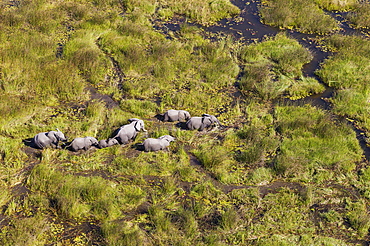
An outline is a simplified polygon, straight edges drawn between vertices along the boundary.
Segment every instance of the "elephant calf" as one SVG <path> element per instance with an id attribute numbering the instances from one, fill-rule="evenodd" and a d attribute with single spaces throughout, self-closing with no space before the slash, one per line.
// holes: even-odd
<path id="1" fill-rule="evenodd" d="M 156 139 L 152 138 L 149 138 L 145 140 L 144 141 L 142 144 L 144 146 L 144 150 L 147 152 L 152 151 L 156 151 L 165 149 L 171 144 L 169 143 L 175 140 L 175 138 L 169 135 L 165 135 Z"/>
<path id="2" fill-rule="evenodd" d="M 184 110 L 175 110 L 171 109 L 167 111 L 163 114 L 163 121 L 173 121 L 171 122 L 178 121 L 186 121 L 190 119 L 190 117 L 191 117 L 189 112 Z"/>
<path id="3" fill-rule="evenodd" d="M 92 137 L 83 137 L 85 138 L 78 137 L 73 140 L 70 145 L 69 145 L 65 148 L 69 148 L 73 151 L 77 151 L 83 149 L 83 150 L 87 150 L 91 147 L 94 146 L 98 146 L 98 142 L 96 138 Z"/>
<path id="4" fill-rule="evenodd" d="M 131 118 L 133 119 L 129 119 L 130 124 L 125 125 L 121 127 L 117 130 L 115 136 L 112 138 L 114 138 L 121 144 L 126 144 L 131 140 L 136 138 L 138 132 L 142 130 L 145 131 L 144 124 L 143 120 L 142 120 L 135 118 Z"/>
<path id="5" fill-rule="evenodd" d="M 192 130 L 197 130 L 202 131 L 205 129 L 209 128 L 214 125 L 222 126 L 221 125 L 219 121 L 215 116 L 207 114 L 203 114 L 202 117 L 191 117 L 186 123 L 187 129 Z"/>
<path id="6" fill-rule="evenodd" d="M 114 138 L 109 138 L 105 140 L 100 140 L 98 144 L 99 148 L 102 148 L 100 149 L 110 147 L 114 145 L 119 144 L 118 140 Z"/>
<path id="7" fill-rule="evenodd" d="M 58 131 L 52 131 L 39 133 L 34 137 L 33 141 L 35 145 L 36 146 L 41 149 L 48 147 L 59 148 L 60 148 L 58 145 L 59 141 L 67 141 L 67 139 L 62 132 L 58 129 L 55 129 Z"/>

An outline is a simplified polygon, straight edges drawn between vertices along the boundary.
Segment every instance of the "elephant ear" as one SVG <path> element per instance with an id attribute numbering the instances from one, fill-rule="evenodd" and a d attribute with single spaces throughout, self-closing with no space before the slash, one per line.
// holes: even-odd
<path id="1" fill-rule="evenodd" d="M 212 123 L 212 119 L 208 116 L 204 116 L 202 119 L 202 121 L 203 125 L 208 126 L 210 126 Z"/>
<path id="2" fill-rule="evenodd" d="M 185 112 L 185 119 L 190 119 L 191 117 L 190 113 L 186 111 Z"/>
<path id="3" fill-rule="evenodd" d="M 144 124 L 142 120 L 137 120 L 139 121 L 135 121 L 134 127 L 136 131 L 140 131 L 143 127 Z"/>
<path id="4" fill-rule="evenodd" d="M 182 119 L 186 119 L 186 115 L 184 111 L 179 111 L 178 114 L 179 120 Z"/>

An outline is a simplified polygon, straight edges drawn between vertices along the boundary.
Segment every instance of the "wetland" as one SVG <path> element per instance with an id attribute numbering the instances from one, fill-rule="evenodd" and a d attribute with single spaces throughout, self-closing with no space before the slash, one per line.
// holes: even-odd
<path id="1" fill-rule="evenodd" d="M 0 0 L 0 91 L 2 95 L 0 99 L 0 238 L 1 245 L 369 245 L 370 213 L 370 178 L 368 137 L 370 128 L 368 117 L 370 92 L 368 86 L 370 45 L 369 41 L 370 9 L 368 2 L 346 1 L 268 0 L 263 2 L 242 0 L 190 1 L 120 0 L 94 1 Z M 142 132 L 129 144 L 75 152 L 64 149 L 35 149 L 28 142 L 38 133 L 58 128 L 71 140 L 76 137 L 92 136 L 104 140 L 131 118 L 143 119 L 148 132 Z M 223 127 L 205 131 L 190 131 L 173 122 L 162 122 L 155 117 L 169 109 L 185 109 L 195 117 L 207 113 L 217 116 Z M 164 134 L 176 137 L 167 150 L 146 153 L 136 147 L 148 137 L 156 138 Z"/>

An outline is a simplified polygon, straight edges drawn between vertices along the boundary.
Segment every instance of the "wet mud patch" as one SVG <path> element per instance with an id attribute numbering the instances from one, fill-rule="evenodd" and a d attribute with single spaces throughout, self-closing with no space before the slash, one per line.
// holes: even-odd
<path id="1" fill-rule="evenodd" d="M 62 232 L 59 236 L 61 241 L 69 245 L 82 245 L 81 242 L 88 242 L 89 245 L 108 245 L 104 238 L 102 232 L 101 227 L 99 226 L 97 221 L 87 221 L 85 222 L 81 222 L 77 224 L 72 222 L 54 222 L 57 228 L 63 228 Z"/>
<path id="2" fill-rule="evenodd" d="M 307 191 L 307 187 L 295 182 L 287 182 L 277 181 L 268 185 L 258 186 L 259 187 L 260 195 L 262 198 L 268 194 L 272 193 L 276 193 L 280 191 L 283 188 L 288 188 L 288 189 L 297 191 L 300 194 L 305 194 Z"/>
<path id="3" fill-rule="evenodd" d="M 338 184 L 332 183 L 334 184 L 328 184 L 327 187 L 329 188 L 333 188 L 340 192 L 341 193 L 339 197 L 349 197 L 354 200 L 359 200 L 361 197 L 361 195 L 359 191 L 353 187 L 351 185 L 350 187 L 346 186 L 345 186 Z"/>
<path id="4" fill-rule="evenodd" d="M 21 150 L 26 154 L 29 158 L 34 159 L 40 160 L 42 156 L 42 150 L 37 148 L 34 148 L 33 143 L 32 146 L 23 147 Z"/>
<path id="5" fill-rule="evenodd" d="M 11 191 L 11 194 L 16 197 L 20 197 L 18 198 L 23 199 L 30 193 L 30 191 L 27 187 L 20 183 L 13 186 L 13 187 Z"/>
<path id="6" fill-rule="evenodd" d="M 90 86 L 89 85 L 86 89 L 90 94 L 91 100 L 95 100 L 99 101 L 104 102 L 107 108 L 110 109 L 117 107 L 119 107 L 119 102 L 114 101 L 111 97 L 111 96 L 99 93 L 94 87 Z"/>

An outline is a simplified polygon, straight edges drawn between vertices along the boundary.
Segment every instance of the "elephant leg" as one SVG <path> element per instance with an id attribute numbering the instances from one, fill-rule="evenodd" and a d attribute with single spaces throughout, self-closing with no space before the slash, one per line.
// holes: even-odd
<path id="1" fill-rule="evenodd" d="M 125 135 L 125 137 L 121 138 L 121 146 L 122 146 L 128 143 L 128 139 Z"/>

